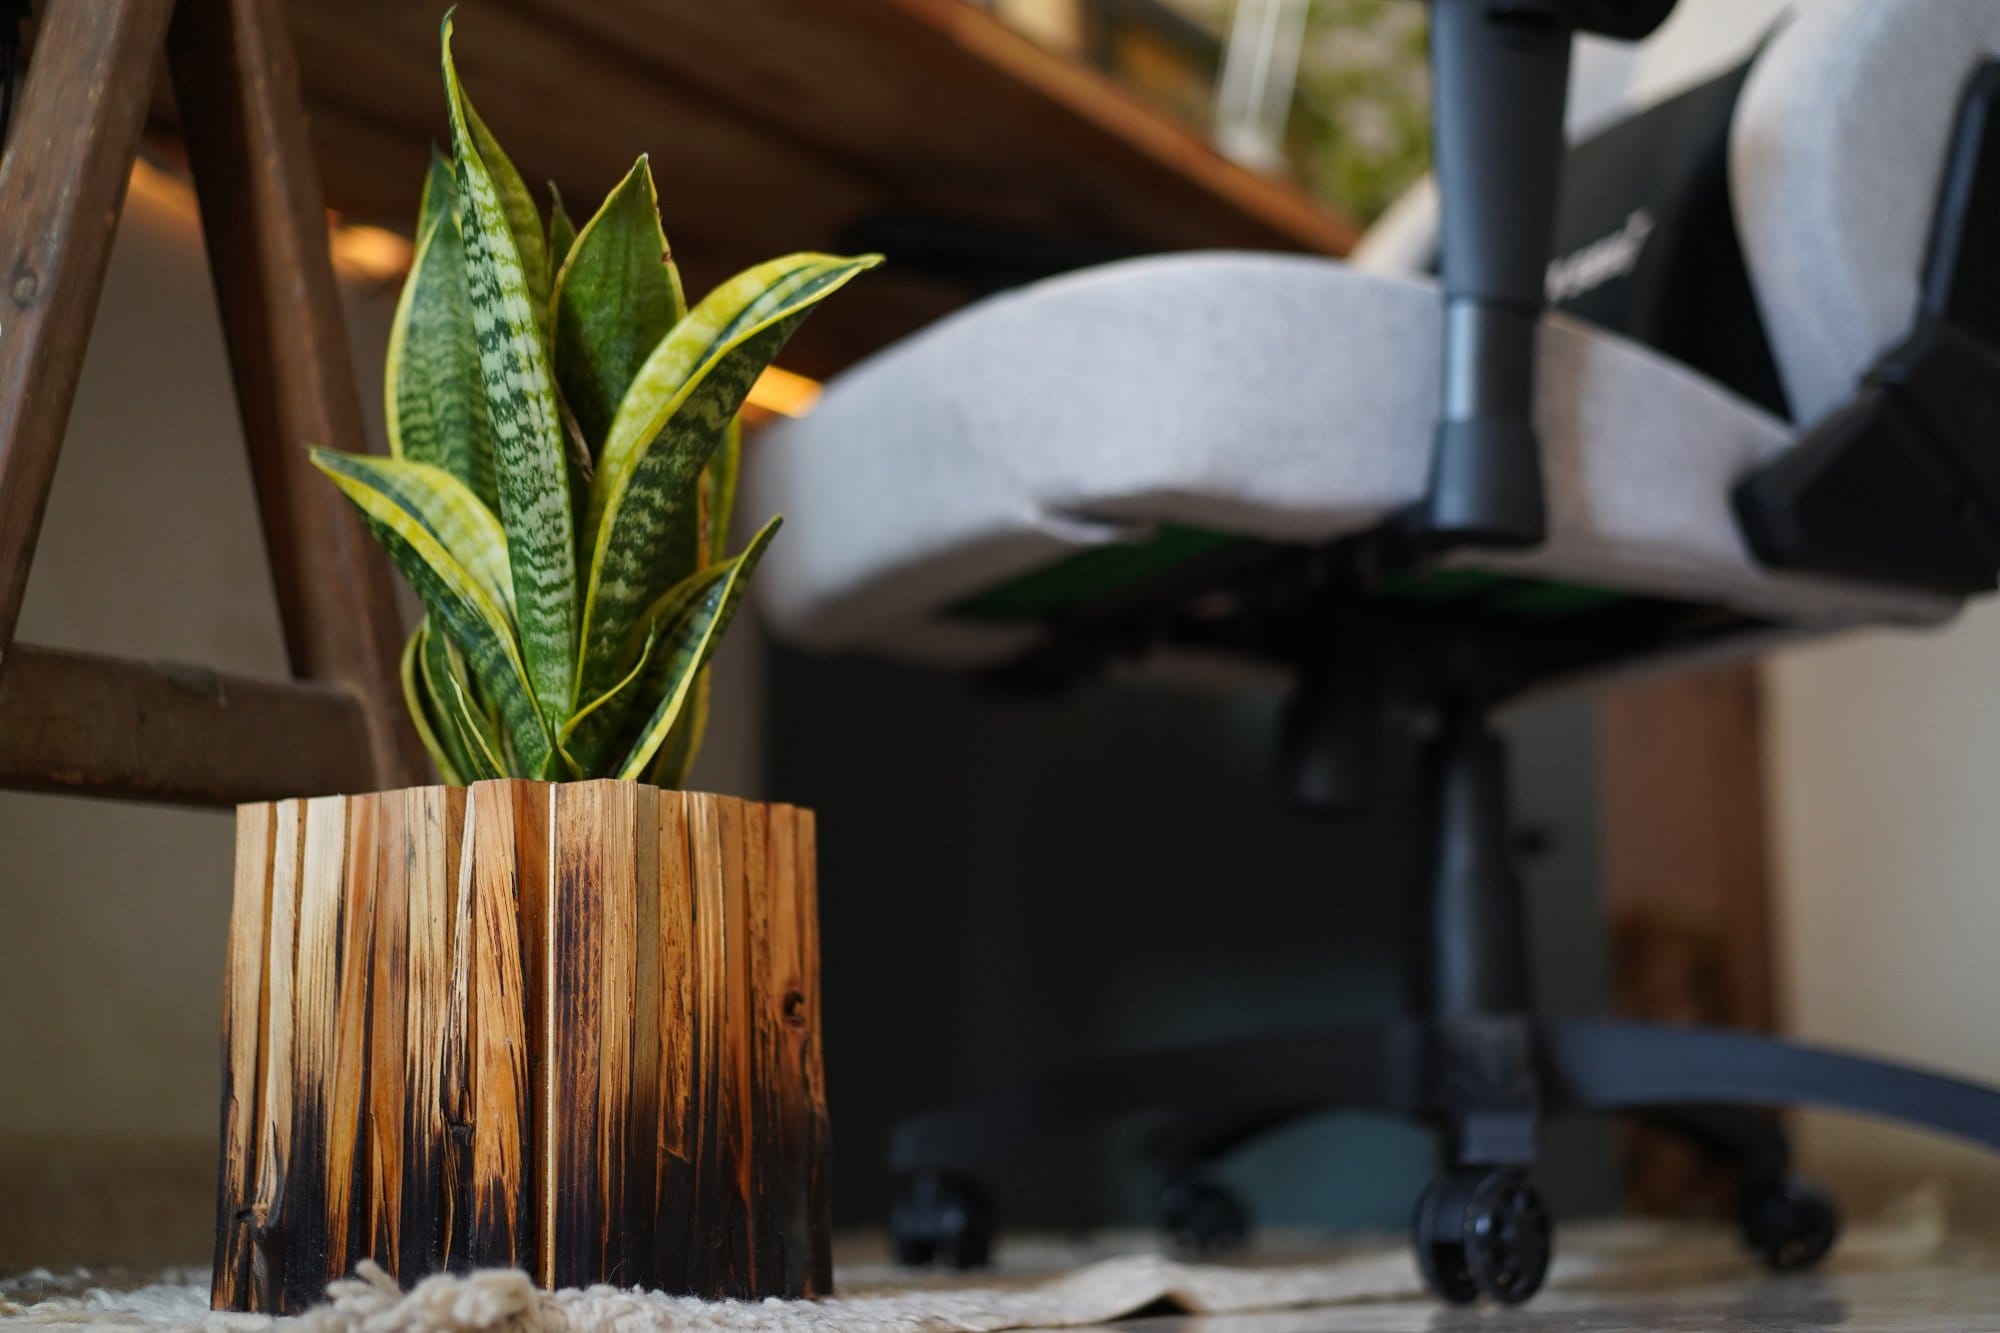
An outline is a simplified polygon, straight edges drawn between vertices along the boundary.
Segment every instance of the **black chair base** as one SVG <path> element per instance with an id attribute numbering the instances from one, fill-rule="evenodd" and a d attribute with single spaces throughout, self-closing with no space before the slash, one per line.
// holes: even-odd
<path id="1" fill-rule="evenodd" d="M 1543 1022 L 1500 1015 L 1467 1023 L 1411 1019 L 1136 1054 L 908 1119 L 895 1135 L 890 1161 L 905 1183 L 892 1229 L 905 1260 L 971 1267 L 987 1259 L 994 1229 L 993 1200 L 977 1182 L 980 1170 L 1059 1132 L 1148 1112 L 1167 1113 L 1146 1147 L 1167 1178 L 1162 1221 L 1188 1247 L 1212 1253 L 1244 1238 L 1248 1216 L 1241 1204 L 1203 1176 L 1208 1164 L 1252 1137 L 1305 1115 L 1342 1110 L 1400 1115 L 1445 1131 L 1447 1167 L 1420 1200 L 1413 1239 L 1427 1284 L 1444 1300 L 1519 1302 L 1538 1290 L 1552 1254 L 1552 1227 L 1532 1177 L 1539 1120 L 1554 1113 L 1633 1113 L 1685 1138 L 1741 1172 L 1740 1217 L 1744 1242 L 1777 1272 L 1808 1268 L 1831 1248 L 1839 1223 L 1830 1201 L 1791 1173 L 1786 1139 L 1770 1117 L 1744 1107 L 1813 1106 L 1887 1118 L 2000 1150 L 2000 1090 L 1842 1052 L 1746 1034 L 1609 1021 Z M 1468 1088 L 1466 1053 L 1477 1045 L 1491 1057 Z M 1467 1102 L 1488 1103 L 1484 1124 L 1465 1126 Z"/>
<path id="2" fill-rule="evenodd" d="M 1776 1271 L 1810 1267 L 1831 1248 L 1839 1223 L 1830 1200 L 1791 1173 L 1787 1142 L 1774 1121 L 1751 1108 L 1810 1106 L 1887 1118 L 2000 1150 L 2000 1091 L 1877 1060 L 1758 1035 L 1604 1020 L 1541 1021 L 1532 1014 L 1520 880 L 1516 877 L 1504 747 L 1479 693 L 1461 691 L 1439 698 L 1427 750 L 1424 824 L 1430 844 L 1415 931 L 1412 1016 L 1390 1021 L 1205 1044 L 1123 1057 L 905 1120 L 892 1138 L 890 1165 L 903 1183 L 891 1230 L 905 1260 L 975 1266 L 989 1254 L 996 1213 L 976 1174 L 990 1164 L 1072 1130 L 1148 1112 L 1164 1115 L 1147 1146 L 1167 1177 L 1162 1223 L 1194 1249 L 1222 1249 L 1248 1231 L 1248 1209 L 1203 1175 L 1207 1164 L 1253 1136 L 1305 1115 L 1344 1109 L 1405 1117 L 1438 1129 L 1446 1168 L 1419 1200 L 1413 1238 L 1427 1285 L 1447 1302 L 1524 1301 L 1542 1285 L 1554 1246 L 1548 1210 L 1532 1180 L 1543 1118 L 1562 1113 L 1636 1113 L 1740 1169 L 1739 1211 L 1744 1239 Z"/>

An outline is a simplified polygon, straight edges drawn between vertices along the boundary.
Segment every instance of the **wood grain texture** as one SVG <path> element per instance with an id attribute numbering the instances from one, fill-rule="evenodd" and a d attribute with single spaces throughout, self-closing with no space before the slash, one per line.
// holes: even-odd
<path id="1" fill-rule="evenodd" d="M 4 672 L 58 454 L 101 290 L 112 237 L 152 89 L 154 60 L 171 10 L 170 0 L 48 0 L 0 164 L 0 437 L 0 672 Z"/>
<path id="2" fill-rule="evenodd" d="M 362 446 L 361 419 L 328 255 L 326 225 L 308 145 L 296 66 L 278 0 L 50 0 L 42 8 L 23 94 L 0 167 L 0 657 L 0 786 L 224 805 L 294 793 L 346 790 L 417 780 L 427 768 L 403 712 L 396 672 L 401 635 L 387 566 L 347 507 L 308 464 L 305 443 Z M 14 629 L 115 228 L 164 44 L 199 197 L 294 673 L 318 687 L 239 681 L 198 669 L 14 647 Z"/>
<path id="3" fill-rule="evenodd" d="M 97 655 L 17 644 L 0 676 L 0 788 L 78 793 L 203 806 L 227 806 L 290 795 L 366 788 L 373 769 L 357 700 L 345 691 L 321 685 L 255 680 L 177 664 L 125 662 Z"/>
<path id="4" fill-rule="evenodd" d="M 224 976 L 222 1036 L 223 1078 L 215 1256 L 212 1273 L 211 1303 L 217 1308 L 248 1308 L 247 1284 L 252 1242 L 249 1207 L 255 1182 L 261 1098 L 265 961 L 270 889 L 273 881 L 274 809 L 268 804 L 246 804 L 238 813 L 234 886 Z"/>
<path id="5" fill-rule="evenodd" d="M 329 251 L 325 207 L 308 137 L 296 56 L 278 0 L 206 0 L 177 6 L 167 37 L 167 62 L 198 200 L 293 675 L 344 686 L 361 698 L 378 787 L 418 780 L 430 770 L 402 706 L 398 667 L 403 640 L 389 565 L 345 500 L 308 463 L 307 444 L 363 452 L 367 442 Z"/>
<path id="6" fill-rule="evenodd" d="M 466 86 L 529 181 L 552 178 L 587 211 L 645 150 L 662 184 L 665 225 L 696 293 L 755 261 L 801 249 L 844 250 L 854 224 L 873 218 L 919 216 L 1000 228 L 1061 244 L 1141 251 L 1226 247 L 1344 253 L 1357 230 L 1295 186 L 1226 161 L 1202 137 L 1090 68 L 1040 47 L 977 6 L 949 0 L 511 0 L 466 12 L 456 52 Z M 287 0 L 327 202 L 346 217 L 408 230 L 428 144 L 438 133 L 436 9 L 388 0 Z M 963 305 L 979 288 L 892 264 L 815 314 L 786 353 L 789 365 L 823 376 Z M 177 113 L 158 105 L 162 126 Z"/>
<path id="7" fill-rule="evenodd" d="M 1604 846 L 1605 905 L 1611 928 L 1615 1011 L 1633 1019 L 1770 1031 L 1778 1020 L 1772 937 L 1773 881 L 1767 831 L 1761 700 L 1755 666 L 1739 664 L 1632 685 L 1607 694 L 1598 706 L 1598 755 Z M 1636 1127 L 1626 1131 L 1626 1191 L 1632 1202 L 1651 1213 L 1712 1213 L 1732 1207 L 1735 1175 L 1662 1131 Z"/>
<path id="8" fill-rule="evenodd" d="M 542 1030 L 543 929 L 549 896 L 547 808 L 550 799 L 545 783 L 484 783 L 470 790 L 467 841 L 471 878 L 471 949 L 457 964 L 466 972 L 470 1015 L 468 1080 L 472 1107 L 472 1155 L 469 1185 L 470 1217 L 467 1258 L 471 1264 L 530 1267 L 534 1260 L 538 1103 L 535 1092 L 545 1074 L 529 1032 Z"/>
<path id="9" fill-rule="evenodd" d="M 609 780 L 562 784 L 504 780 L 242 807 L 227 978 L 215 1306 L 299 1310 L 361 1257 L 372 1257 L 407 1283 L 442 1268 L 514 1264 L 545 1284 L 620 1283 L 724 1297 L 827 1293 L 826 1120 L 819 1043 L 812 821 L 809 812 Z"/>

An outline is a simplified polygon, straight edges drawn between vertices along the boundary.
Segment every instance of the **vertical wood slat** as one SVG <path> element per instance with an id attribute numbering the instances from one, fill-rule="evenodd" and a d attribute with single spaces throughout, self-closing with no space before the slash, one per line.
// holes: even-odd
<path id="1" fill-rule="evenodd" d="M 798 1013 L 802 1047 L 800 1059 L 801 1083 L 794 1096 L 807 1125 L 802 1187 L 806 1190 L 808 1266 L 801 1283 L 801 1295 L 819 1297 L 833 1294 L 831 1183 L 832 1146 L 823 1057 L 821 967 L 817 866 L 816 815 L 810 810 L 790 806 L 794 834 L 793 883 L 795 894 L 793 915 L 798 927 Z"/>
<path id="2" fill-rule="evenodd" d="M 653 1231 L 661 1210 L 659 1182 L 662 1046 L 667 1026 L 663 1009 L 665 982 L 661 949 L 660 807 L 668 798 L 655 787 L 620 782 L 616 787 L 630 800 L 632 836 L 630 855 L 632 979 L 631 1022 L 626 1041 L 629 1062 L 627 1108 L 622 1148 L 626 1165 L 617 1274 L 639 1274 L 651 1272 Z"/>
<path id="3" fill-rule="evenodd" d="M 732 1223 L 730 1197 L 734 1181 L 733 1145 L 726 1126 L 727 1090 L 733 1084 L 727 1015 L 729 950 L 728 943 L 728 891 L 720 798 L 696 793 L 685 798 L 694 907 L 689 974 L 695 979 L 688 1023 L 693 1066 L 686 1121 L 693 1129 L 693 1177 L 688 1205 L 692 1223 L 692 1246 L 683 1280 L 694 1293 L 711 1297 L 729 1289 L 740 1272 L 726 1234 Z"/>
<path id="4" fill-rule="evenodd" d="M 550 797 L 545 783 L 478 783 L 468 798 L 471 932 L 470 956 L 461 956 L 470 1018 L 468 1075 L 472 1129 L 467 1260 L 474 1266 L 517 1266 L 541 1276 L 536 1234 L 538 1099 L 535 1092 L 544 1076 L 538 1047 L 529 1040 L 542 1012 L 543 934 L 549 898 L 547 815 Z"/>
<path id="5" fill-rule="evenodd" d="M 290 1152 L 279 1166 L 282 1181 L 279 1223 L 284 1236 L 282 1285 L 286 1306 L 310 1305 L 324 1286 L 324 1275 L 333 1269 L 328 1180 L 330 1145 L 347 1131 L 332 1124 L 333 1086 L 341 967 L 340 950 L 348 826 L 345 797 L 320 797 L 304 802 L 292 988 L 290 1071 L 291 1109 Z"/>
<path id="6" fill-rule="evenodd" d="M 619 782 L 494 782 L 242 807 L 231 938 L 215 1304 L 295 1312 L 364 1256 L 411 1282 L 439 1268 L 515 1263 L 546 1284 L 623 1283 L 728 1297 L 826 1292 L 825 1108 L 819 1068 L 811 816 L 806 812 Z"/>
<path id="7" fill-rule="evenodd" d="M 368 1199 L 367 1218 L 368 1253 L 394 1269 L 402 1250 L 402 1177 L 407 1098 L 406 1069 L 410 853 L 409 810 L 406 791 L 378 795 L 374 935 L 372 943 L 368 1025 L 369 1078 L 364 1189 Z"/>
<path id="8" fill-rule="evenodd" d="M 464 788 L 428 787 L 405 791 L 409 870 L 405 889 L 409 924 L 406 956 L 404 1066 L 404 1128 L 399 1188 L 400 1237 L 396 1273 L 429 1273 L 442 1268 L 452 1207 L 443 1187 L 451 1128 L 445 1116 L 445 1093 L 458 1077 L 448 1063 L 459 1049 L 448 1038 L 452 966 L 451 952 L 465 795 Z"/>
<path id="9" fill-rule="evenodd" d="M 111 240 L 149 102 L 156 56 L 172 8 L 170 0 L 48 0 L 0 166 L 0 394 L 0 670 L 13 640 L 30 565 L 103 281 Z"/>
<path id="10" fill-rule="evenodd" d="M 260 1034 L 262 1085 L 259 1100 L 256 1183 L 250 1210 L 251 1258 L 247 1304 L 251 1310 L 274 1311 L 284 1308 L 284 1256 L 287 1237 L 281 1225 L 281 1208 L 291 1155 L 293 1084 L 292 1044 L 293 998 L 301 883 L 303 875 L 304 802 L 288 801 L 276 805 L 264 965 Z"/>
<path id="11" fill-rule="evenodd" d="M 608 974 L 618 963 L 605 955 L 605 880 L 616 851 L 606 846 L 607 837 L 571 838 L 568 830 L 595 824 L 601 802 L 594 784 L 560 784 L 553 789 L 551 837 L 554 869 L 550 943 L 550 1023 L 544 1035 L 547 1045 L 550 1198 L 546 1241 L 554 1286 L 584 1285 L 601 1262 L 609 1217 L 599 1175 L 603 1112 L 599 1097 L 603 1052 L 601 1032 L 608 1024 L 603 1000 Z"/>
<path id="12" fill-rule="evenodd" d="M 373 962 L 378 800 L 373 794 L 345 798 L 347 824 L 337 1018 L 329 1110 L 325 1184 L 328 1215 L 328 1272 L 349 1272 L 354 1260 L 368 1253 L 368 1193 L 364 1177 L 369 1058 L 368 1023 Z"/>
<path id="13" fill-rule="evenodd" d="M 659 800 L 659 899 L 657 946 L 662 977 L 659 1039 L 655 1195 L 661 1202 L 655 1221 L 652 1255 L 654 1280 L 675 1290 L 689 1290 L 700 1252 L 697 1183 L 701 1156 L 697 1072 L 703 1058 L 697 1027 L 698 908 L 691 808 L 706 797 L 675 795 Z"/>
<path id="14" fill-rule="evenodd" d="M 234 891 L 228 929 L 223 998 L 223 1077 L 217 1235 L 210 1303 L 217 1308 L 244 1308 L 248 1305 L 251 1252 L 251 1208 L 260 1113 L 263 994 L 274 837 L 274 808 L 266 802 L 242 807 L 238 820 Z"/>
<path id="15" fill-rule="evenodd" d="M 166 38 L 168 64 L 198 198 L 293 675 L 346 685 L 362 697 L 378 784 L 389 788 L 420 779 L 429 767 L 402 710 L 398 667 L 402 641 L 388 565 L 348 506 L 310 465 L 305 448 L 310 442 L 355 452 L 366 448 L 366 436 L 330 257 L 324 206 L 310 148 L 294 50 L 277 0 L 202 0 L 177 6 Z"/>

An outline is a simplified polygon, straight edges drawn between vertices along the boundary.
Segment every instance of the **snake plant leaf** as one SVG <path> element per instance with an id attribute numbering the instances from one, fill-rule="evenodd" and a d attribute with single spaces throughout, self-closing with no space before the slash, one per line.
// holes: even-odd
<path id="1" fill-rule="evenodd" d="M 660 749 L 646 780 L 652 785 L 667 788 L 684 787 L 705 737 L 709 708 L 712 667 L 705 666 L 697 673 L 693 689 Z"/>
<path id="2" fill-rule="evenodd" d="M 592 697 L 617 677 L 640 609 L 688 567 L 668 558 L 679 550 L 694 551 L 691 534 L 698 522 L 698 480 L 754 382 L 817 302 L 880 261 L 879 256 L 852 258 L 804 253 L 756 266 L 712 291 L 654 347 L 620 405 L 597 465 L 583 529 L 589 555 L 577 682 L 571 699 Z"/>
<path id="3" fill-rule="evenodd" d="M 496 147 L 482 132 L 459 83 L 451 54 L 451 19 L 443 24 L 443 71 L 450 108 L 469 293 L 490 424 L 500 515 L 505 527 L 521 648 L 533 694 L 551 733 L 570 710 L 576 682 L 577 610 L 574 526 L 564 440 L 552 374 L 542 336 L 534 274 L 521 248 L 529 244 L 546 270 L 539 220 L 532 219 L 524 240 L 514 229 L 513 205 L 485 158 Z"/>
<path id="4" fill-rule="evenodd" d="M 602 751 L 619 733 L 628 719 L 637 696 L 632 687 L 641 679 L 650 663 L 659 634 L 648 634 L 636 661 L 624 678 L 578 710 L 565 725 L 558 737 L 558 747 L 570 764 L 582 772 L 596 772 L 603 757 Z"/>
<path id="5" fill-rule="evenodd" d="M 485 402 L 460 229 L 450 211 L 435 215 L 420 240 L 392 322 L 385 365 L 386 425 L 392 456 L 439 466 L 463 481 L 489 510 L 497 508 L 492 441 Z"/>
<path id="6" fill-rule="evenodd" d="M 549 184 L 550 203 L 548 248 L 552 271 L 559 271 L 573 247 L 576 237 L 576 232 L 573 222 L 567 213 L 558 187 L 552 180 Z"/>
<path id="7" fill-rule="evenodd" d="M 702 477 L 702 508 L 700 548 L 697 557 L 698 563 L 706 565 L 726 546 L 734 512 L 736 495 L 741 466 L 742 430 L 740 417 L 730 421 L 721 444 L 710 459 Z"/>
<path id="8" fill-rule="evenodd" d="M 324 472 L 349 477 L 382 494 L 422 525 L 485 592 L 510 613 L 514 602 L 508 574 L 507 539 L 499 521 L 457 477 L 433 464 L 368 455 L 345 454 L 324 449 L 311 451 L 314 463 Z"/>
<path id="9" fill-rule="evenodd" d="M 400 677 L 407 708 L 420 739 L 433 761 L 443 782 L 453 786 L 465 785 L 463 756 L 446 747 L 443 738 L 444 728 L 440 726 L 441 712 L 421 672 L 419 663 L 428 629 L 428 618 L 419 622 L 407 642 L 400 661 Z"/>
<path id="10" fill-rule="evenodd" d="M 456 216 L 457 192 L 455 168 L 434 142 L 429 165 L 421 194 L 415 235 L 421 237 L 427 232 L 434 218 L 441 216 Z"/>
<path id="11" fill-rule="evenodd" d="M 441 24 L 442 59 L 453 128 L 453 156 L 458 170 L 460 191 L 464 192 L 466 149 L 471 148 L 512 239 L 531 295 L 545 303 L 552 276 L 541 219 L 533 196 L 517 168 L 477 112 L 459 81 L 452 53 L 453 12 L 448 10 Z"/>
<path id="12" fill-rule="evenodd" d="M 539 301 L 545 303 L 551 289 L 553 272 L 539 208 L 523 178 L 468 99 L 462 102 L 472 141 L 491 180 L 520 259 L 528 290 Z"/>
<path id="13" fill-rule="evenodd" d="M 701 478 L 701 520 L 696 565 L 707 566 L 726 545 L 732 517 L 741 458 L 741 420 L 733 419 Z M 646 781 L 659 787 L 678 788 L 684 785 L 704 739 L 709 713 L 712 667 L 705 666 L 698 672 L 694 687 L 659 752 Z"/>
<path id="14" fill-rule="evenodd" d="M 642 156 L 581 230 L 555 281 L 553 344 L 559 386 L 594 455 L 600 448 L 627 388 L 652 350 L 685 313 L 681 284 L 659 221 L 657 195 L 646 157 Z"/>
<path id="15" fill-rule="evenodd" d="M 310 458 L 353 502 L 436 622 L 461 650 L 485 697 L 498 707 L 526 776 L 544 777 L 553 753 L 553 734 L 536 707 L 521 653 L 504 605 L 487 586 L 454 557 L 430 527 L 394 495 L 371 484 L 371 468 L 420 466 L 313 449 Z"/>
<path id="16" fill-rule="evenodd" d="M 462 757 L 463 772 L 474 781 L 507 776 L 508 768 L 504 757 L 505 747 L 491 723 L 475 705 L 471 683 L 462 657 L 444 634 L 427 634 L 420 663 L 430 694 L 444 701 L 442 711 L 450 735 L 447 744 L 455 744 Z"/>
<path id="17" fill-rule="evenodd" d="M 615 774 L 621 779 L 638 780 L 648 772 L 696 686 L 700 674 L 737 609 L 750 575 L 782 521 L 774 516 L 737 556 L 691 575 L 661 596 L 640 621 L 657 640 L 640 681 L 640 697 L 660 700 Z"/>
<path id="18" fill-rule="evenodd" d="M 491 723 L 468 703 L 473 689 L 463 659 L 445 634 L 432 630 L 428 616 L 420 622 L 406 651 L 405 678 L 406 697 L 412 691 L 411 673 L 427 715 L 419 719 L 419 730 L 447 782 L 453 785 L 506 775 L 498 756 L 502 747 Z"/>

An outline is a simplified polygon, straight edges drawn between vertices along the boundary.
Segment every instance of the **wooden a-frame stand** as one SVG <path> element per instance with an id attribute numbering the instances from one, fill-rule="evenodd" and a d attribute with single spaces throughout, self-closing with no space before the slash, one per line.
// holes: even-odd
<path id="1" fill-rule="evenodd" d="M 402 786 L 425 780 L 429 767 L 400 709 L 397 663 L 401 639 L 388 567 L 343 499 L 308 466 L 307 441 L 355 451 L 365 443 L 294 55 L 277 0 L 42 0 L 34 48 L 0 167 L 0 787 L 211 805 Z M 140 663 L 19 644 L 13 640 L 36 542 L 162 47 L 170 71 L 231 361 L 293 682 L 246 681 L 202 668 Z"/>

